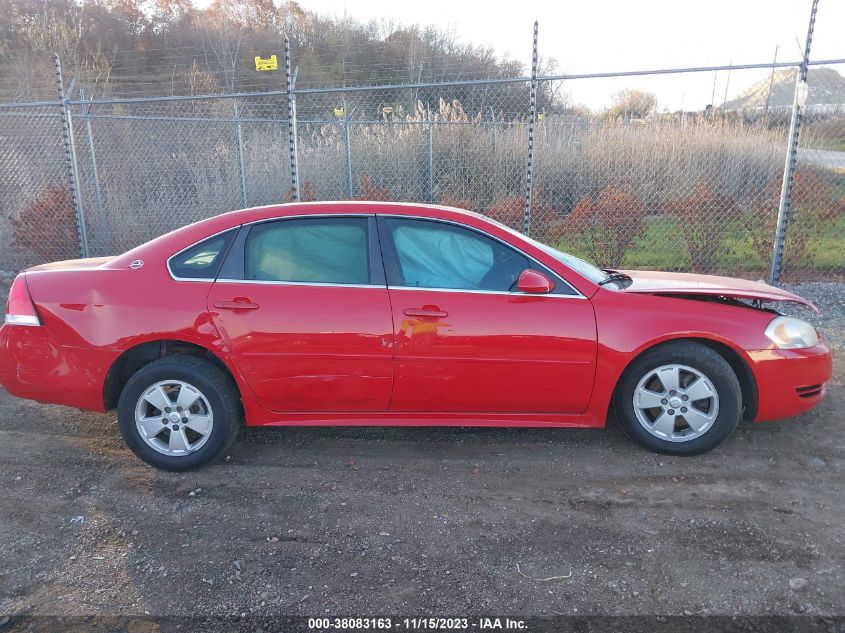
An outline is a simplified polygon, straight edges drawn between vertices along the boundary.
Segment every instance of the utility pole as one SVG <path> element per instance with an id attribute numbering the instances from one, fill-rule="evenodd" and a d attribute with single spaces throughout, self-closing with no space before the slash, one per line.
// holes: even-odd
<path id="1" fill-rule="evenodd" d="M 715 97 L 716 87 L 718 75 L 718 71 L 715 71 L 714 74 L 713 86 L 711 95 L 710 108 L 710 116 L 712 116 L 715 110 Z"/>
<path id="2" fill-rule="evenodd" d="M 778 53 L 779 47 L 779 43 L 775 48 L 774 58 L 773 59 L 772 70 L 770 78 L 770 82 L 767 94 L 765 109 L 765 120 L 768 125 L 769 117 L 769 110 L 771 94 L 773 86 Z"/>

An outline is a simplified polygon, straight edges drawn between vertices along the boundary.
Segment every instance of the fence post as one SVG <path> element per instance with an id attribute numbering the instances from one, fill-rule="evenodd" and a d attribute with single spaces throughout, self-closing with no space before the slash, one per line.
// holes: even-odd
<path id="1" fill-rule="evenodd" d="M 98 222 L 101 232 L 101 238 L 106 246 L 109 253 L 111 252 L 110 229 L 109 224 L 103 216 L 104 211 L 101 188 L 99 180 L 97 160 L 95 150 L 93 132 L 90 115 L 91 103 L 82 106 L 83 107 L 89 158 L 97 208 Z M 85 99 L 84 90 L 80 88 L 80 99 L 83 103 Z"/>
<path id="2" fill-rule="evenodd" d="M 244 207 L 248 206 L 246 185 L 245 178 L 245 171 L 243 151 L 243 141 L 241 119 L 240 111 L 237 103 L 237 99 L 233 99 L 233 109 L 236 127 L 237 147 L 237 152 L 239 167 L 240 183 L 242 203 Z"/>
<path id="3" fill-rule="evenodd" d="M 80 185 L 77 159 L 69 96 L 65 94 L 60 58 L 58 54 L 54 54 L 54 63 L 56 75 L 57 89 L 62 110 L 63 126 L 63 137 L 65 147 L 66 161 L 68 169 L 70 191 L 80 245 L 80 256 L 84 258 L 89 257 L 89 252 L 84 213 L 80 198 Z"/>
<path id="4" fill-rule="evenodd" d="M 300 201 L 300 192 L 298 172 L 297 124 L 295 84 L 296 78 L 291 68 L 290 42 L 286 34 L 284 38 L 285 54 L 285 65 L 286 81 L 288 97 L 288 130 L 291 178 L 291 189 L 295 201 Z"/>
<path id="5" fill-rule="evenodd" d="M 428 185 L 429 203 L 435 203 L 434 194 L 434 188 L 433 141 L 434 121 L 429 110 L 428 140 Z"/>
<path id="6" fill-rule="evenodd" d="M 813 0 L 803 56 L 797 75 L 791 117 L 787 150 L 779 206 L 773 249 L 773 253 L 770 276 L 770 285 L 778 285 L 781 271 L 785 238 L 790 209 L 790 199 L 797 156 L 797 148 L 803 112 L 803 107 L 806 100 L 808 88 L 806 83 L 810 50 L 818 4 L 818 0 Z"/>
<path id="7" fill-rule="evenodd" d="M 491 142 L 492 146 L 491 148 L 492 152 L 492 155 L 495 159 L 495 155 L 497 147 L 497 129 L 496 118 L 495 113 L 492 106 L 490 107 L 491 115 L 491 122 L 492 138 Z"/>
<path id="8" fill-rule="evenodd" d="M 525 235 L 530 235 L 532 202 L 533 170 L 533 140 L 534 130 L 537 114 L 537 100 L 536 96 L 537 90 L 538 56 L 538 23 L 536 20 L 534 24 L 533 37 L 532 68 L 530 90 L 530 115 L 528 131 L 527 163 L 526 170 L 526 187 L 524 211 L 524 224 L 523 231 Z"/>
<path id="9" fill-rule="evenodd" d="M 354 192 L 351 150 L 351 145 L 349 119 L 345 94 L 342 99 L 344 129 L 345 141 L 345 152 L 347 171 L 348 198 L 352 200 Z"/>

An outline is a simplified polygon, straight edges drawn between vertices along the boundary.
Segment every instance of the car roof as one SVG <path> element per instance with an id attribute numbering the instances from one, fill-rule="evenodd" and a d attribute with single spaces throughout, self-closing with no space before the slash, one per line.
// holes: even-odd
<path id="1" fill-rule="evenodd" d="M 378 214 L 403 215 L 450 220 L 488 228 L 492 221 L 481 214 L 452 207 L 420 203 L 364 201 L 317 201 L 266 205 L 222 213 L 174 230 L 117 256 L 112 262 L 115 267 L 120 267 L 135 258 L 150 252 L 174 253 L 200 240 L 241 225 L 279 218 L 328 215 L 373 215 Z"/>
<path id="2" fill-rule="evenodd" d="M 443 213 L 480 219 L 487 219 L 483 215 L 470 211 L 450 206 L 422 203 L 348 200 L 346 201 L 326 201 L 298 202 L 260 206 L 233 211 L 216 217 L 231 219 L 236 223 L 246 223 L 275 218 L 301 215 L 338 214 L 401 214 L 418 215 L 426 217 L 440 217 Z"/>
<path id="3" fill-rule="evenodd" d="M 150 256 L 165 259 L 197 242 L 241 225 L 278 218 L 329 215 L 403 215 L 451 221 L 477 228 L 511 244 L 516 239 L 520 249 L 554 270 L 560 264 L 552 256 L 526 241 L 524 237 L 491 218 L 478 213 L 444 205 L 405 202 L 359 201 L 315 201 L 269 205 L 238 210 L 220 214 L 178 229 L 147 242 L 116 257 L 104 266 L 111 268 L 124 268 L 135 259 L 144 259 Z M 589 296 L 598 288 L 595 284 L 574 271 L 570 271 L 573 278 L 566 281 L 584 296 Z"/>

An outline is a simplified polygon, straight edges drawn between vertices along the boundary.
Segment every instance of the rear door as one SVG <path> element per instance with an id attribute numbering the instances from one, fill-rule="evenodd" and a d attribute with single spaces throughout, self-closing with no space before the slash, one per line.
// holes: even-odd
<path id="1" fill-rule="evenodd" d="M 516 249 L 476 229 L 449 222 L 416 218 L 379 216 L 379 228 L 396 330 L 396 356 L 394 392 L 390 410 L 400 412 L 561 413 L 583 412 L 590 400 L 594 379 L 597 345 L 595 318 L 591 303 L 559 278 L 552 294 L 522 294 L 515 289 L 520 272 L 533 267 L 554 278 L 552 273 Z"/>
<path id="2" fill-rule="evenodd" d="M 386 411 L 391 397 L 393 369 L 393 326 L 383 267 L 378 250 L 375 222 L 372 216 L 316 216 L 273 220 L 243 227 L 209 295 L 208 308 L 240 371 L 261 404 L 277 412 Z"/>

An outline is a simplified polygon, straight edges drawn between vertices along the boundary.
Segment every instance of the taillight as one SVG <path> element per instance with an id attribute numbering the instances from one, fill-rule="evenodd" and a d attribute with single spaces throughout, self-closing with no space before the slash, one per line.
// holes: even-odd
<path id="1" fill-rule="evenodd" d="M 21 274 L 16 277 L 10 289 L 6 306 L 5 323 L 11 325 L 40 326 L 41 323 L 29 293 L 24 274 Z"/>

